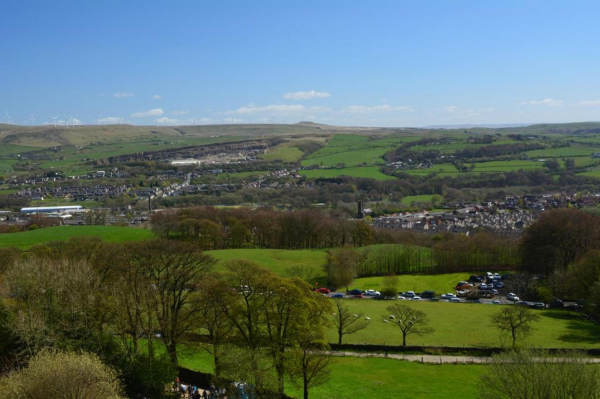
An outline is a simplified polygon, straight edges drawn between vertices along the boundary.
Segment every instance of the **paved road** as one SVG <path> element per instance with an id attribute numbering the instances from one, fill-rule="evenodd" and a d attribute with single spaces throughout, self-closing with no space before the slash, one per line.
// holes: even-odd
<path id="1" fill-rule="evenodd" d="M 464 356 L 449 356 L 445 355 L 441 356 L 431 355 L 412 355 L 394 354 L 355 352 L 333 351 L 326 352 L 333 356 L 345 356 L 366 358 L 370 357 L 383 358 L 425 363 L 442 364 L 484 364 L 492 362 L 490 357 Z M 600 363 L 600 358 L 587 358 L 586 361 L 590 363 Z"/>

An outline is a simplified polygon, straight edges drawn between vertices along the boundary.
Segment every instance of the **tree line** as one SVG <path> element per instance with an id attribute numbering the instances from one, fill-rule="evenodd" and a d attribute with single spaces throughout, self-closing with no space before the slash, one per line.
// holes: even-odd
<path id="1" fill-rule="evenodd" d="M 329 325 L 330 301 L 312 290 L 307 283 L 297 278 L 280 277 L 250 262 L 241 260 L 228 263 L 222 273 L 214 272 L 215 261 L 195 244 L 182 241 L 162 239 L 124 244 L 110 244 L 94 238 L 79 238 L 32 247 L 26 254 L 8 248 L 0 251 L 1 294 L 0 317 L 0 362 L 4 372 L 22 368 L 44 353 L 83 352 L 92 354 L 114 370 L 128 397 L 165 398 L 165 388 L 175 378 L 182 351 L 207 351 L 212 355 L 215 373 L 214 382 L 226 387 L 228 381 L 242 381 L 259 396 L 282 397 L 287 380 L 303 388 L 306 398 L 310 388 L 327 380 L 329 357 L 322 351 L 327 348 L 324 332 Z"/>

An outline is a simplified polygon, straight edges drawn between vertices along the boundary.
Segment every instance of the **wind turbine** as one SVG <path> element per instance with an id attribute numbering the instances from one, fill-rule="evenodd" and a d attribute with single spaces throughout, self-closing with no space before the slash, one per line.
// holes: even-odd
<path id="1" fill-rule="evenodd" d="M 69 120 L 67 116 L 63 114 L 63 115 L 65 119 L 63 121 L 64 125 L 68 130 L 69 126 Z"/>
<path id="2" fill-rule="evenodd" d="M 101 115 L 97 115 L 99 116 L 96 116 L 95 120 L 95 124 L 99 126 L 100 124 L 100 120 L 102 119 Z"/>
<path id="3" fill-rule="evenodd" d="M 119 124 L 122 125 L 123 119 L 124 118 L 119 118 Z"/>
<path id="4" fill-rule="evenodd" d="M 51 117 L 51 118 L 53 122 L 55 128 L 56 126 L 56 124 L 58 117 Z"/>
<path id="5" fill-rule="evenodd" d="M 195 128 L 196 124 L 196 119 L 194 116 L 193 121 L 193 125 Z"/>
<path id="6" fill-rule="evenodd" d="M 156 125 L 156 127 L 159 127 L 159 119 L 157 119 L 159 118 L 155 119 Z"/>
<path id="7" fill-rule="evenodd" d="M 35 126 L 35 119 L 33 114 L 32 113 L 29 120 L 32 124 L 32 126 Z"/>
<path id="8" fill-rule="evenodd" d="M 71 125 L 74 129 L 75 124 L 74 126 L 74 118 L 71 116 L 70 115 Z"/>
<path id="9" fill-rule="evenodd" d="M 12 119 L 9 115 L 7 111 L 5 111 L 6 117 L 6 124 L 10 124 L 10 122 Z"/>

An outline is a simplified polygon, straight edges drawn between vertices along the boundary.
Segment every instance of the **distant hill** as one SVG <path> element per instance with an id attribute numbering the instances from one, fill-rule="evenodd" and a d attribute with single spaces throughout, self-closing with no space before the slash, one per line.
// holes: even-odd
<path id="1" fill-rule="evenodd" d="M 276 136 L 330 135 L 340 134 L 383 135 L 393 134 L 410 135 L 418 135 L 435 133 L 442 135 L 453 133 L 494 134 L 553 134 L 580 135 L 600 133 L 600 122 L 588 122 L 557 124 L 536 124 L 527 126 L 491 125 L 452 125 L 423 128 L 407 128 L 347 127 L 319 124 L 312 122 L 305 122 L 294 124 L 232 124 L 189 126 L 159 126 L 111 125 L 86 125 L 69 128 L 48 126 L 27 126 L 0 124 L 0 145 L 17 145 L 35 147 L 48 147 L 72 145 L 87 145 L 93 143 L 104 143 L 123 142 L 135 140 L 168 140 L 172 138 L 189 138 L 223 136 L 245 136 L 249 137 Z"/>

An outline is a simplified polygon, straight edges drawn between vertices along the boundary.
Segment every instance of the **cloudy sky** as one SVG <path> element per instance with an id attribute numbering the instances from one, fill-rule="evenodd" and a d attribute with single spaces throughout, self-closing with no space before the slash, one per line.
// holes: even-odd
<path id="1" fill-rule="evenodd" d="M 562 122 L 600 120 L 600 23 L 600 1 L 469 1 L 465 0 L 423 1 L 225 1 L 20 1 L 6 0 L 0 13 L 0 119 L 5 121 L 5 112 L 17 123 L 43 123 L 69 116 L 83 123 L 102 123 L 167 124 L 214 123 L 295 123 L 303 120 L 342 125 L 383 126 L 417 126 L 456 124 Z"/>

